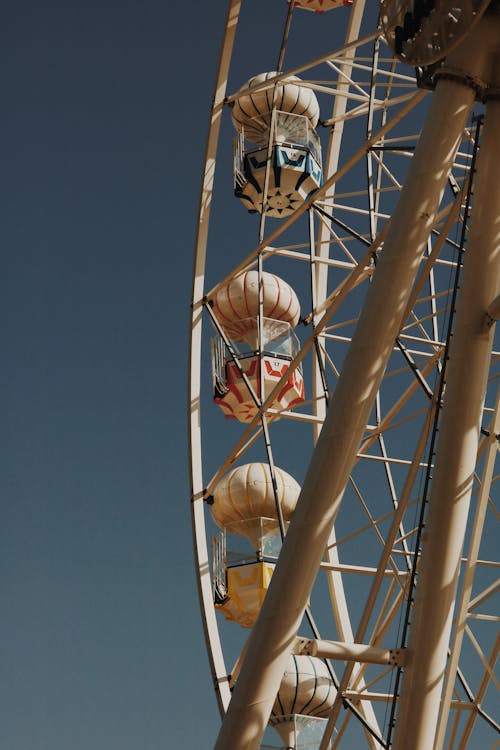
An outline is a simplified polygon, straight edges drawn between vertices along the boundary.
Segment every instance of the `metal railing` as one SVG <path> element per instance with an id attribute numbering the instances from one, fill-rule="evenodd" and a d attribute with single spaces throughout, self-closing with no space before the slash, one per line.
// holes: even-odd
<path id="1" fill-rule="evenodd" d="M 212 578 L 213 594 L 215 603 L 220 604 L 227 599 L 226 561 L 226 536 L 224 531 L 220 531 L 218 534 L 212 537 Z"/>

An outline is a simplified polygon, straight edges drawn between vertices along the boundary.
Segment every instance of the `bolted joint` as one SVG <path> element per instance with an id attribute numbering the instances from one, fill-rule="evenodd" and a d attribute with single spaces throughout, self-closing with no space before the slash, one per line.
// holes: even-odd
<path id="1" fill-rule="evenodd" d="M 314 655 L 315 642 L 314 640 L 298 637 L 297 636 L 293 649 L 293 653 L 297 655 L 307 655 L 309 656 Z"/>

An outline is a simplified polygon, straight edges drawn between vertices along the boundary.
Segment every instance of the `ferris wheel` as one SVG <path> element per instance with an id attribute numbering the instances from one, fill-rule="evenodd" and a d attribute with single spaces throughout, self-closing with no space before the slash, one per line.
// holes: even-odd
<path id="1" fill-rule="evenodd" d="M 189 408 L 193 533 L 202 615 L 212 675 L 222 719 L 216 750 L 387 748 L 398 750 L 455 750 L 499 748 L 497 657 L 499 653 L 498 468 L 494 472 L 500 437 L 500 340 L 495 324 L 500 316 L 500 2 L 494 0 L 311 0 L 229 0 L 209 126 L 201 192 L 193 276 Z"/>

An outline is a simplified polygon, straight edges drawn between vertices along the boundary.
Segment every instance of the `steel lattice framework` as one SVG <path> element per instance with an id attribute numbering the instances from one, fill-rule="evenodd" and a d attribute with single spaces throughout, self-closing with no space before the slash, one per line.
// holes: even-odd
<path id="1" fill-rule="evenodd" d="M 291 3 L 275 42 L 276 73 L 254 89 L 268 90 L 295 74 L 320 100 L 324 174 L 322 186 L 287 218 L 248 217 L 235 197 L 213 204 L 216 161 L 227 163 L 229 114 L 242 81 L 231 78 L 233 48 L 235 61 L 249 21 L 244 1 L 230 0 L 211 112 L 202 185 L 193 279 L 189 409 L 193 528 L 201 605 L 212 674 L 223 719 L 217 750 L 255 750 L 259 747 L 289 654 L 314 654 L 326 660 L 337 690 L 319 749 L 353 747 L 430 750 L 498 747 L 496 663 L 500 646 L 498 624 L 499 564 L 494 558 L 498 548 L 498 452 L 500 429 L 500 345 L 495 323 L 500 314 L 500 188 L 497 153 L 500 131 L 500 9 L 496 2 L 444 59 L 417 71 L 395 58 L 387 45 L 374 8 L 360 0 L 314 19 L 330 27 L 338 46 L 323 53 L 316 38 L 309 47 L 296 44 L 306 14 Z M 257 456 L 267 462 L 272 476 L 276 465 L 299 472 L 302 489 L 262 610 L 249 638 L 223 623 L 216 614 L 208 539 L 215 529 L 206 508 L 218 481 L 232 466 Z M 253 392 L 257 412 L 249 424 L 228 424 L 212 400 L 209 354 L 211 333 L 225 334 L 211 303 L 218 289 L 248 269 L 275 272 L 292 281 L 302 303 L 301 347 L 272 393 Z M 307 384 L 307 400 L 294 410 L 277 410 L 274 401 L 286 378 L 299 367 Z M 253 0 L 251 12 L 266 20 L 268 2 Z M 247 77 L 261 71 L 255 58 Z M 230 640 L 229 657 L 224 655 L 223 638 Z M 237 367 L 239 354 L 226 345 Z M 220 247 L 230 235 L 230 247 Z"/>

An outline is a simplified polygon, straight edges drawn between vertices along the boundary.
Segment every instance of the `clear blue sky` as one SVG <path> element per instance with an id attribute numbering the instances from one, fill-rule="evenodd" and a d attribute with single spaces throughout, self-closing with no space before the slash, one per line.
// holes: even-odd
<path id="1" fill-rule="evenodd" d="M 21 0 L 3 5 L 0 27 L 1 154 L 0 431 L 0 747 L 9 750 L 150 750 L 209 747 L 218 723 L 202 636 L 192 562 L 186 436 L 186 370 L 189 303 L 194 232 L 203 150 L 225 2 L 187 4 L 153 0 L 46 0 Z"/>

